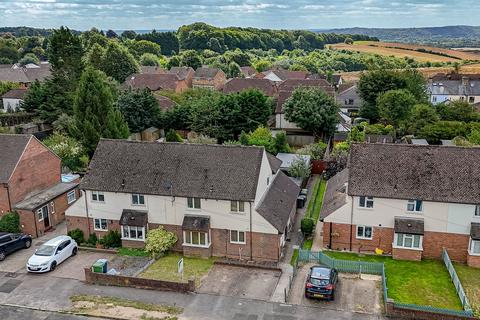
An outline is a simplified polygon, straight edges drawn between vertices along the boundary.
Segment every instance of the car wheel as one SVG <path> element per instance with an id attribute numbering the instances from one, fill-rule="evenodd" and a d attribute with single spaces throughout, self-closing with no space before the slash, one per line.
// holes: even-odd
<path id="1" fill-rule="evenodd" d="M 50 271 L 54 271 L 56 267 L 57 264 L 54 260 L 51 264 L 50 269 Z"/>
<path id="2" fill-rule="evenodd" d="M 72 252 L 71 256 L 75 256 L 77 253 L 77 249 L 78 251 L 77 247 L 74 247 L 72 251 Z"/>
<path id="3" fill-rule="evenodd" d="M 24 246 L 25 250 L 26 249 L 30 248 L 31 244 L 31 242 L 32 241 L 29 240 L 25 241 Z"/>
<path id="4" fill-rule="evenodd" d="M 306 291 L 305 293 L 305 298 L 309 299 L 310 297 L 308 293 Z"/>
<path id="5" fill-rule="evenodd" d="M 4 251 L 0 251 L 0 261 L 3 261 L 5 259 L 6 255 Z"/>
<path id="6" fill-rule="evenodd" d="M 334 301 L 335 299 L 335 291 L 332 291 L 331 298 L 330 296 L 330 301 Z"/>

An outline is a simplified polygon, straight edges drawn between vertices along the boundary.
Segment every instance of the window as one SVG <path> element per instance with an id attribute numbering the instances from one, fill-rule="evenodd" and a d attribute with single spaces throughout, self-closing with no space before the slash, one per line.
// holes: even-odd
<path id="1" fill-rule="evenodd" d="M 474 216 L 476 217 L 480 217 L 480 205 L 476 205 L 475 207 Z"/>
<path id="2" fill-rule="evenodd" d="M 373 202 L 373 197 L 369 197 L 361 196 L 359 199 L 359 207 L 364 208 L 373 208 L 374 200 Z"/>
<path id="3" fill-rule="evenodd" d="M 208 233 L 195 231 L 184 231 L 184 245 L 194 246 L 203 247 L 208 247 L 209 245 L 209 237 Z"/>
<path id="4" fill-rule="evenodd" d="M 267 187 L 269 185 L 270 181 L 270 177 L 267 177 Z"/>
<path id="5" fill-rule="evenodd" d="M 38 218 L 39 221 L 43 221 L 44 219 L 48 217 L 48 213 L 49 213 L 48 209 L 48 205 L 46 205 L 37 210 L 37 214 Z"/>
<path id="6" fill-rule="evenodd" d="M 473 104 L 475 101 L 475 97 L 471 96 L 470 98 L 469 96 L 469 103 Z"/>
<path id="7" fill-rule="evenodd" d="M 76 200 L 76 197 L 75 190 L 74 190 L 67 192 L 67 203 L 70 204 Z"/>
<path id="8" fill-rule="evenodd" d="M 372 239 L 373 229 L 371 226 L 357 226 L 357 233 L 356 238 L 361 239 Z"/>
<path id="9" fill-rule="evenodd" d="M 432 96 L 432 102 L 437 102 L 437 97 L 436 96 Z"/>
<path id="10" fill-rule="evenodd" d="M 201 199 L 199 198 L 194 198 L 190 197 L 188 198 L 187 199 L 187 207 L 190 209 L 200 209 L 201 207 Z"/>
<path id="11" fill-rule="evenodd" d="M 145 229 L 144 227 L 132 226 L 122 226 L 122 239 L 131 240 L 144 240 Z"/>
<path id="12" fill-rule="evenodd" d="M 423 208 L 423 201 L 421 200 L 408 200 L 407 207 L 407 211 L 412 212 L 422 212 Z"/>
<path id="13" fill-rule="evenodd" d="M 96 191 L 92 191 L 92 201 L 99 202 L 104 202 L 105 200 L 104 194 L 102 192 Z"/>
<path id="14" fill-rule="evenodd" d="M 145 205 L 145 200 L 144 195 L 138 194 L 132 194 L 132 205 Z"/>
<path id="15" fill-rule="evenodd" d="M 395 244 L 397 247 L 408 248 L 421 249 L 422 247 L 422 236 L 420 235 L 406 234 L 399 233 L 395 234 Z"/>
<path id="16" fill-rule="evenodd" d="M 238 212 L 242 213 L 245 212 L 245 206 L 243 201 L 231 201 L 231 212 Z"/>
<path id="17" fill-rule="evenodd" d="M 461 101 L 464 101 L 465 99 L 464 95 L 463 97 L 462 95 L 460 98 Z"/>
<path id="18" fill-rule="evenodd" d="M 354 103 L 354 99 L 348 98 L 350 99 L 345 99 L 344 104 L 347 105 L 353 105 Z"/>
<path id="19" fill-rule="evenodd" d="M 234 230 L 230 230 L 230 242 L 233 243 L 240 244 L 244 244 L 246 243 L 245 238 L 245 232 L 243 231 Z"/>
<path id="20" fill-rule="evenodd" d="M 107 231 L 108 229 L 107 225 L 107 221 L 106 219 L 96 218 L 94 220 L 94 230 L 103 231 Z"/>
<path id="21" fill-rule="evenodd" d="M 480 240 L 473 240 L 472 238 L 470 246 L 470 252 L 468 253 L 476 255 L 480 255 Z"/>

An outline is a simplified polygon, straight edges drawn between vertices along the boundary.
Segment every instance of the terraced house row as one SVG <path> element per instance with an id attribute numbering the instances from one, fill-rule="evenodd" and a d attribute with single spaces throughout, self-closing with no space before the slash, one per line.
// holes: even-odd
<path id="1" fill-rule="evenodd" d="M 471 266 L 480 267 L 480 169 L 477 165 L 480 161 L 480 148 L 394 144 L 354 144 L 351 149 L 348 167 L 328 181 L 321 217 L 324 224 L 324 246 L 334 249 L 362 252 L 371 252 L 379 249 L 392 254 L 394 259 L 420 260 L 422 258 L 441 258 L 442 248 L 446 248 L 453 261 L 466 262 Z"/>

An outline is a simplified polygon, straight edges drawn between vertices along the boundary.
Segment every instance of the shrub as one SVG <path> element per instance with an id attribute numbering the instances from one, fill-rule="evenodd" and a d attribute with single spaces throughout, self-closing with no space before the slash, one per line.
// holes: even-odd
<path id="1" fill-rule="evenodd" d="M 6 214 L 1 218 L 0 219 L 0 232 L 18 233 L 21 232 L 20 224 L 20 220 L 19 216 L 17 212 L 10 212 Z"/>
<path id="2" fill-rule="evenodd" d="M 99 242 L 106 248 L 116 248 L 121 247 L 122 243 L 121 238 L 121 236 L 119 232 L 115 230 L 109 230 L 105 235 Z"/>
<path id="3" fill-rule="evenodd" d="M 183 142 L 183 140 L 181 136 L 173 129 L 171 129 L 166 133 L 165 140 L 168 142 Z"/>
<path id="4" fill-rule="evenodd" d="M 73 239 L 79 244 L 83 243 L 84 241 L 84 235 L 83 231 L 77 228 L 77 229 L 72 230 L 67 233 L 68 237 L 69 236 Z"/>
<path id="5" fill-rule="evenodd" d="M 288 170 L 289 175 L 296 178 L 300 178 L 304 179 L 310 176 L 311 172 L 311 167 L 304 158 L 298 155 L 297 155 L 295 159 L 293 160 L 289 169 Z"/>
<path id="6" fill-rule="evenodd" d="M 160 228 L 150 230 L 147 234 L 146 240 L 145 251 L 149 253 L 152 257 L 156 259 L 160 257 L 163 253 L 169 250 L 177 241 L 177 237 L 174 233 L 166 231 L 163 227 L 158 227 Z"/>
<path id="7" fill-rule="evenodd" d="M 98 240 L 98 238 L 96 234 L 95 233 L 91 233 L 93 234 L 90 234 L 89 239 L 88 237 L 87 243 L 93 246 L 95 246 L 97 244 Z"/>
<path id="8" fill-rule="evenodd" d="M 313 231 L 314 226 L 314 222 L 313 219 L 309 218 L 303 218 L 301 221 L 301 230 L 304 235 L 307 236 L 311 235 Z"/>

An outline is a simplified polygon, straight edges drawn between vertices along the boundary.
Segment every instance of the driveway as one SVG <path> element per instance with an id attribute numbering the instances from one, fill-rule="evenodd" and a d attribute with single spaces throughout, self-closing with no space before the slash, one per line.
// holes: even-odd
<path id="1" fill-rule="evenodd" d="M 291 291 L 289 295 L 289 303 L 311 307 L 319 307 L 333 309 L 343 311 L 373 314 L 382 314 L 381 295 L 381 280 L 379 276 L 363 275 L 361 280 L 357 274 L 352 274 L 340 273 L 334 301 L 325 301 L 305 298 L 304 293 L 304 288 L 309 268 L 314 264 L 305 264 L 297 270 L 297 274 L 292 285 Z"/>
<path id="2" fill-rule="evenodd" d="M 216 295 L 247 298 L 265 300 L 269 300 L 276 286 L 281 273 L 280 271 L 222 265 L 215 264 L 206 277 L 202 281 L 202 285 L 196 290 L 200 293 L 218 294 Z"/>

